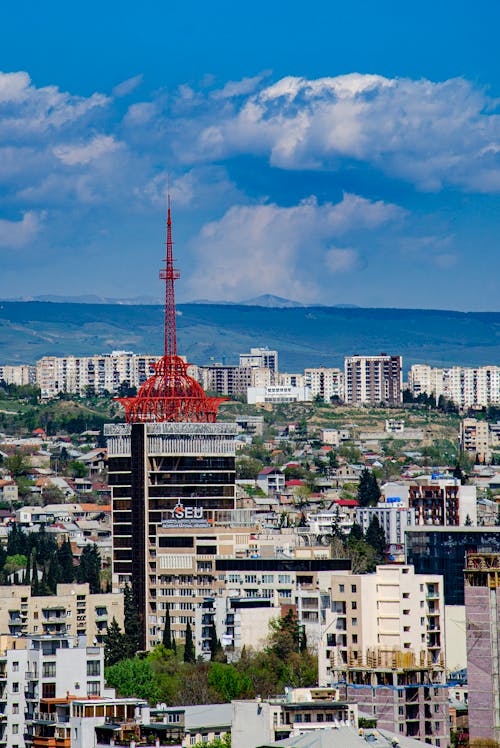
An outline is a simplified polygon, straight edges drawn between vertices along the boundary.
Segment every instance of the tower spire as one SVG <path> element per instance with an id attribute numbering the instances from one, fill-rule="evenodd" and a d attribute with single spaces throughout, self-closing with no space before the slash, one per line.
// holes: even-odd
<path id="1" fill-rule="evenodd" d="M 180 273 L 174 268 L 172 230 L 171 210 L 170 179 L 168 186 L 167 211 L 167 229 L 165 267 L 160 272 L 160 279 L 165 281 L 164 335 L 164 356 L 177 356 L 176 322 L 175 301 L 174 282 L 180 277 Z"/>

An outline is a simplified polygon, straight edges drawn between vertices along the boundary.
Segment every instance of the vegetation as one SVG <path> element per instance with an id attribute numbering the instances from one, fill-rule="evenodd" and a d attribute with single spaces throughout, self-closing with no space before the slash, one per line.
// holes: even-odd
<path id="1" fill-rule="evenodd" d="M 135 696 L 146 699 L 153 703 L 160 701 L 170 705 L 226 702 L 236 698 L 252 698 L 259 694 L 265 697 L 282 692 L 286 686 L 313 686 L 317 681 L 317 659 L 309 652 L 303 631 L 298 624 L 296 615 L 291 610 L 285 617 L 273 622 L 267 645 L 261 652 L 243 650 L 240 660 L 231 664 L 215 659 L 208 662 L 187 659 L 185 650 L 189 646 L 188 637 L 181 653 L 177 654 L 163 645 L 158 646 L 146 656 L 123 659 L 123 635 L 115 620 L 111 623 L 105 640 L 106 678 L 108 685 L 115 687 L 122 696 Z M 217 653 L 223 659 L 222 653 L 218 648 Z"/>

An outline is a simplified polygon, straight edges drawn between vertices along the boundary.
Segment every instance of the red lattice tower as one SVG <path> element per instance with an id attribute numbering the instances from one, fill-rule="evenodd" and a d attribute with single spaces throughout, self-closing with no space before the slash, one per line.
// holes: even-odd
<path id="1" fill-rule="evenodd" d="M 198 382 L 187 374 L 188 366 L 177 354 L 176 318 L 174 284 L 181 274 L 174 267 L 170 197 L 169 193 L 168 198 L 167 233 L 165 267 L 160 272 L 160 278 L 165 281 L 164 338 L 164 355 L 154 366 L 154 373 L 140 388 L 136 397 L 116 398 L 124 406 L 127 422 L 215 422 L 219 405 L 227 398 L 212 398 L 207 396 Z"/>

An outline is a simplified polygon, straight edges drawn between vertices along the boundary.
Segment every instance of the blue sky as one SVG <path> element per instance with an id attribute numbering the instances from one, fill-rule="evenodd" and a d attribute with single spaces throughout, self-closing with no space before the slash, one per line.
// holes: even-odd
<path id="1" fill-rule="evenodd" d="M 8 8 L 0 28 L 0 297 L 96 294 L 113 297 L 162 296 L 157 274 L 163 250 L 167 174 L 171 178 L 177 263 L 181 270 L 178 299 L 244 299 L 268 292 L 309 303 L 500 310 L 498 287 L 500 160 L 500 60 L 496 50 L 500 7 L 490 0 L 473 3 L 329 2 L 296 3 L 90 2 L 78 6 L 53 0 L 49 3 L 21 2 Z"/>

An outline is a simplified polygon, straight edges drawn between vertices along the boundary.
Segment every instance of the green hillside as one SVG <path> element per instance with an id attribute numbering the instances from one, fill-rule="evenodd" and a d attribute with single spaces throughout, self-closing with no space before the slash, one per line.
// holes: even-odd
<path id="1" fill-rule="evenodd" d="M 428 363 L 434 365 L 469 365 L 500 364 L 500 313 L 466 313 L 451 311 L 345 308 L 325 307 L 272 308 L 254 306 L 196 304 L 180 304 L 178 308 L 179 349 L 194 363 L 208 363 L 212 360 L 236 363 L 238 353 L 255 346 L 267 345 L 280 351 L 280 370 L 299 370 L 308 365 L 341 365 L 345 354 L 401 353 L 406 368 L 413 363 Z M 162 343 L 163 309 L 159 306 L 30 302 L 0 302 L 0 364 L 32 362 L 44 355 L 87 355 L 121 349 L 160 354 Z"/>

